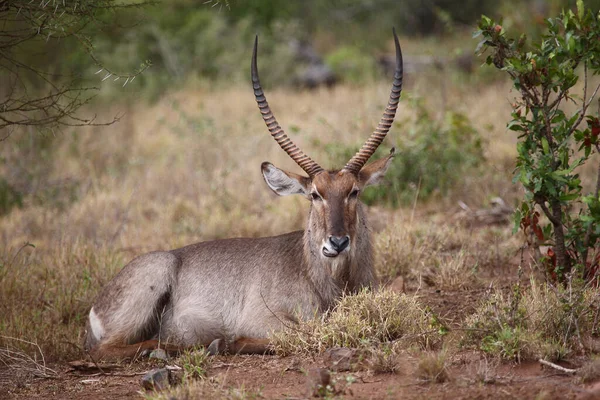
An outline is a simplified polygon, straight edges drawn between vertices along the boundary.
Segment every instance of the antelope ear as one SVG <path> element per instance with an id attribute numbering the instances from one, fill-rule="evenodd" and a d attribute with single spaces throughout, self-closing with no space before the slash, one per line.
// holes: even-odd
<path id="1" fill-rule="evenodd" d="M 272 164 L 268 162 L 263 162 L 261 166 L 262 173 L 266 183 L 276 194 L 283 196 L 295 194 L 299 194 L 307 196 L 309 186 L 311 181 L 310 178 L 284 171 L 276 167 Z"/>
<path id="2" fill-rule="evenodd" d="M 370 163 L 363 167 L 359 172 L 358 176 L 359 180 L 359 184 L 363 187 L 380 183 L 392 161 L 392 160 L 395 155 L 395 148 L 392 148 L 388 156 L 378 160 Z"/>

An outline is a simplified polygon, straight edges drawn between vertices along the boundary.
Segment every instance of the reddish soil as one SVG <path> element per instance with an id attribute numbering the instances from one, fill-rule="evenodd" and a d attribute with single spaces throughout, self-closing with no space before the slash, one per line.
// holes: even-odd
<path id="1" fill-rule="evenodd" d="M 351 375 L 356 379 L 339 397 L 361 399 L 508 399 L 600 399 L 600 384 L 584 386 L 576 383 L 575 378 L 547 369 L 542 369 L 540 364 L 502 365 L 489 371 L 489 384 L 477 380 L 478 370 L 474 365 L 483 365 L 476 354 L 466 353 L 456 357 L 450 368 L 450 381 L 442 383 L 421 383 L 412 372 L 416 360 L 407 355 L 405 370 L 398 374 L 373 374 L 366 371 L 333 373 L 332 379 L 344 382 L 347 375 Z M 305 371 L 325 366 L 322 359 L 310 360 L 292 357 L 282 358 L 271 356 L 229 356 L 218 357 L 210 371 L 210 376 L 218 377 L 221 387 L 242 387 L 249 392 L 259 393 L 266 399 L 290 399 L 307 398 L 308 388 Z M 52 379 L 0 380 L 0 399 L 102 399 L 141 398 L 140 376 L 152 366 L 146 361 L 113 373 L 117 376 L 89 375 L 69 371 L 67 367 L 58 365 L 54 366 L 58 371 L 58 378 Z M 345 385 L 337 384 L 339 390 Z"/>
<path id="2" fill-rule="evenodd" d="M 406 353 L 399 373 L 374 374 L 367 369 L 351 372 L 332 372 L 332 379 L 336 384 L 338 398 L 361 399 L 595 399 L 600 399 L 600 383 L 581 385 L 576 378 L 533 362 L 520 364 L 486 362 L 481 354 L 471 351 L 465 351 L 449 357 L 449 380 L 442 383 L 427 383 L 418 379 L 415 370 L 421 353 Z M 142 388 L 139 381 L 145 372 L 159 365 L 158 360 L 133 363 L 108 374 L 88 373 L 73 370 L 66 364 L 50 365 L 58 374 L 54 379 L 42 379 L 19 373 L 0 366 L 0 399 L 104 399 L 141 398 Z M 307 372 L 319 367 L 328 368 L 325 357 L 320 356 L 313 359 L 305 357 L 243 356 L 217 356 L 209 371 L 209 376 L 220 388 L 241 387 L 250 395 L 246 398 L 285 399 L 309 398 L 309 380 Z M 486 294 L 484 289 L 450 292 L 431 289 L 418 289 L 418 295 L 451 329 L 458 327 L 464 316 L 472 312 L 479 299 Z M 351 375 L 355 380 L 348 386 L 345 379 Z M 572 368 L 579 366 L 576 360 L 572 365 L 563 365 Z M 511 286 L 506 280 L 503 286 Z"/>

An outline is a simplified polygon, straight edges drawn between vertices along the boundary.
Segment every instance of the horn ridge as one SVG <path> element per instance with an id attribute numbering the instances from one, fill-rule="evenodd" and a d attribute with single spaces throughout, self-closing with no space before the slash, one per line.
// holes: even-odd
<path id="1" fill-rule="evenodd" d="M 251 77 L 256 101 L 263 119 L 271 135 L 279 145 L 311 178 L 324 170 L 318 164 L 304 153 L 301 149 L 297 147 L 280 126 L 269 106 L 265 95 L 261 86 L 258 73 L 257 60 L 258 34 L 255 38 L 251 64 Z"/>
<path id="2" fill-rule="evenodd" d="M 355 174 L 359 172 L 380 145 L 386 136 L 393 123 L 401 94 L 403 81 L 403 65 L 402 54 L 398 38 L 396 34 L 395 28 L 393 28 L 393 32 L 396 54 L 396 64 L 393 83 L 389 100 L 382 117 L 375 130 L 359 150 L 343 168 Z"/>

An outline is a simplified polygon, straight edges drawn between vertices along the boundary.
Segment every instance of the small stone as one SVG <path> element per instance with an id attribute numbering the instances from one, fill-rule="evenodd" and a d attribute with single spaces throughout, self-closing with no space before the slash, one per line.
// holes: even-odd
<path id="1" fill-rule="evenodd" d="M 352 370 L 354 364 L 358 363 L 358 358 L 357 351 L 353 349 L 341 347 L 333 347 L 335 348 L 328 349 L 325 353 L 325 362 L 329 368 L 335 371 L 348 371 Z"/>
<path id="2" fill-rule="evenodd" d="M 331 384 L 331 375 L 329 370 L 324 368 L 314 368 L 308 371 L 306 384 L 307 386 L 307 397 L 324 397 L 328 395 L 332 391 Z"/>
<path id="3" fill-rule="evenodd" d="M 141 382 L 142 387 L 147 390 L 152 390 L 161 391 L 169 387 L 171 383 L 171 375 L 169 370 L 165 368 L 160 368 L 151 370 L 142 377 Z"/>
<path id="4" fill-rule="evenodd" d="M 159 348 L 152 351 L 149 356 L 150 359 L 157 359 L 165 361 L 168 360 L 168 356 L 165 350 Z"/>
<path id="5" fill-rule="evenodd" d="M 393 291 L 394 292 L 400 293 L 404 293 L 406 292 L 405 287 L 405 282 L 403 276 L 399 276 L 393 280 L 389 286 L 389 289 Z"/>

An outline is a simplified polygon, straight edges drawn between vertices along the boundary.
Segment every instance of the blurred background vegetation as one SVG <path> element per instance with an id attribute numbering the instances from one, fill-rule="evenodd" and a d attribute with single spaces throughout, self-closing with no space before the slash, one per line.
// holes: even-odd
<path id="1" fill-rule="evenodd" d="M 124 89 L 136 92 L 142 89 L 154 100 L 165 90 L 186 84 L 191 79 L 209 83 L 234 83 L 247 81 L 247 67 L 253 36 L 259 33 L 261 70 L 266 86 L 298 84 L 297 79 L 310 64 L 322 63 L 335 72 L 338 81 L 360 83 L 382 77 L 386 64 L 385 56 L 392 52 L 390 28 L 395 26 L 400 35 L 418 37 L 422 48 L 407 48 L 408 55 L 435 56 L 446 62 L 458 55 L 466 55 L 462 67 L 469 70 L 475 66 L 467 60 L 473 53 L 473 42 L 465 39 L 474 29 L 476 20 L 483 14 L 503 18 L 503 26 L 536 36 L 540 32 L 548 15 L 557 15 L 561 9 L 574 6 L 576 0 L 512 0 L 500 2 L 492 0 L 314 0 L 294 1 L 272 0 L 176 0 L 142 3 L 125 0 L 121 2 L 103 0 L 100 7 L 87 15 L 79 15 L 80 25 L 58 19 L 56 29 L 78 29 L 79 35 L 54 40 L 55 35 L 23 43 L 12 55 L 16 60 L 50 74 L 56 78 L 77 79 L 96 87 L 105 74 L 94 76 L 99 66 L 124 74 L 138 69 L 149 60 L 153 66 L 137 78 L 138 82 Z M 27 21 L 19 21 L 19 0 L 9 1 L 0 1 L 0 20 L 4 25 L 19 24 L 27 28 Z M 430 54 L 438 48 L 427 43 L 450 40 L 451 45 L 444 54 Z M 122 85 L 102 84 L 103 89 L 115 95 L 123 95 Z M 46 8 L 54 13 L 54 2 L 60 12 L 60 2 L 51 0 Z M 600 0 L 586 1 L 588 7 L 598 8 Z M 87 1 L 71 1 L 66 4 L 71 7 Z M 413 61 L 417 67 L 428 59 Z M 81 37 L 89 38 L 89 43 L 82 43 Z"/>
<path id="2" fill-rule="evenodd" d="M 575 8 L 575 0 L 423 0 L 196 0 L 144 2 L 125 0 L 0 0 L 0 286 L 0 335 L 27 338 L 42 344 L 46 353 L 64 359 L 75 352 L 71 343 L 83 332 L 83 324 L 95 293 L 129 258 L 146 251 L 178 247 L 195 241 L 238 236 L 252 237 L 273 235 L 303 227 L 307 209 L 305 200 L 294 196 L 278 199 L 263 185 L 259 166 L 265 159 L 292 171 L 299 169 L 272 141 L 257 110 L 249 81 L 249 66 L 254 34 L 260 35 L 259 70 L 272 107 L 278 119 L 299 146 L 326 168 L 343 165 L 377 124 L 389 96 L 393 58 L 392 26 L 398 30 L 405 60 L 405 86 L 395 123 L 378 154 L 386 154 L 393 145 L 399 150 L 382 186 L 370 188 L 361 196 L 369 207 L 382 267 L 390 272 L 425 267 L 425 274 L 436 276 L 448 249 L 461 249 L 463 245 L 444 244 L 457 239 L 454 231 L 427 224 L 429 213 L 455 226 L 461 215 L 477 216 L 500 197 L 510 209 L 523 194 L 512 181 L 516 155 L 516 139 L 506 128 L 515 95 L 508 80 L 492 68 L 478 68 L 485 61 L 474 56 L 477 41 L 471 38 L 482 13 L 501 19 L 507 32 L 541 35 L 546 17 L 557 16 L 562 8 Z M 494 271 L 505 263 L 503 241 L 512 241 L 508 226 L 499 234 L 493 226 L 472 249 L 482 262 L 452 264 L 468 268 L 469 273 L 450 271 L 449 275 L 464 277 L 483 265 Z M 582 171 L 582 181 L 594 182 L 597 170 Z M 2 118 L 23 117 L 23 123 L 3 126 Z M 512 260 L 520 245 L 508 243 L 506 252 Z M 600 0 L 586 1 L 587 8 L 599 9 Z M 470 230 L 465 233 L 464 243 L 472 241 Z M 435 252 L 420 243 L 437 245 Z"/>
<path id="3" fill-rule="evenodd" d="M 469 169 L 478 168 L 485 158 L 480 127 L 474 126 L 464 112 L 447 100 L 450 84 L 478 85 L 502 78 L 500 74 L 478 68 L 482 61 L 476 59 L 471 35 L 481 14 L 503 19 L 504 28 L 537 36 L 543 30 L 545 18 L 575 5 L 575 0 L 512 0 L 500 2 L 492 0 L 312 0 L 294 1 L 272 0 L 178 0 L 141 2 L 131 1 L 49 1 L 26 13 L 30 0 L 0 0 L 0 20 L 5 32 L 0 43 L 0 107 L 0 117 L 7 116 L 7 100 L 18 100 L 22 105 L 45 96 L 48 91 L 70 90 L 57 102 L 63 104 L 57 115 L 77 116 L 66 125 L 109 124 L 119 118 L 131 103 L 152 103 L 182 88 L 196 87 L 209 90 L 248 85 L 250 51 L 254 35 L 260 36 L 259 66 L 265 88 L 284 87 L 287 91 L 340 84 L 360 87 L 389 81 L 393 67 L 393 46 L 390 29 L 395 26 L 402 38 L 407 86 L 404 96 L 409 96 L 415 81 L 412 76 L 421 75 L 436 87 L 438 101 L 433 110 L 416 96 L 406 105 L 412 116 L 404 119 L 409 132 L 396 140 L 404 157 L 395 161 L 387 185 L 365 193 L 365 201 L 396 206 L 409 203 L 417 195 L 423 200 L 434 194 L 445 195 Z M 65 208 L 80 196 L 74 179 L 51 180 L 50 174 L 56 165 L 55 136 L 62 126 L 44 122 L 45 113 L 55 104 L 44 103 L 35 124 L 22 124 L 17 130 L 19 138 L 7 139 L 17 128 L 0 126 L 0 163 L 0 214 L 6 213 L 14 206 L 52 202 L 58 208 Z M 336 166 L 357 149 L 361 142 L 329 144 L 324 140 L 326 154 Z M 94 107 L 121 104 L 121 111 L 97 119 L 89 106 L 81 118 L 77 107 L 88 105 L 94 95 Z M 600 0 L 589 0 L 586 6 L 598 9 Z M 434 155 L 426 160 L 421 156 L 424 151 Z M 25 39 L 17 41 L 12 33 Z"/>

